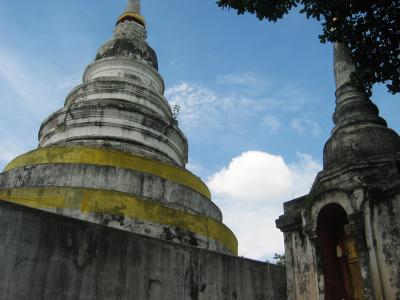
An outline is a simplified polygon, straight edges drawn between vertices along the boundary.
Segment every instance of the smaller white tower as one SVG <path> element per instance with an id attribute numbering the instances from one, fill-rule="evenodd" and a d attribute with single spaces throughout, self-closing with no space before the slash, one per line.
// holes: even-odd
<path id="1" fill-rule="evenodd" d="M 335 126 L 324 148 L 324 159 L 323 170 L 317 175 L 309 195 L 284 203 L 284 215 L 277 220 L 277 226 L 284 232 L 285 240 L 288 299 L 397 299 L 400 294 L 399 270 L 400 228 L 399 214 L 400 210 L 400 136 L 387 126 L 386 121 L 380 116 L 377 106 L 366 96 L 364 92 L 353 85 L 350 75 L 356 70 L 349 51 L 344 44 L 334 43 L 334 70 L 336 86 L 336 106 L 333 118 Z"/>

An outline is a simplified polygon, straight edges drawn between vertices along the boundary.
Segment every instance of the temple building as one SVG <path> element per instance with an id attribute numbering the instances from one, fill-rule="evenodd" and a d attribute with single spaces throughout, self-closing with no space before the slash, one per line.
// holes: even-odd
<path id="1" fill-rule="evenodd" d="M 336 86 L 336 108 L 333 118 L 335 125 L 331 136 L 325 145 L 323 156 L 323 169 L 317 176 L 309 194 L 284 204 L 284 215 L 277 220 L 277 226 L 283 231 L 285 243 L 288 299 L 324 299 L 328 300 L 345 299 L 384 299 L 389 300 L 400 299 L 400 139 L 397 133 L 387 127 L 386 121 L 379 116 L 378 109 L 365 94 L 351 84 L 351 74 L 356 70 L 346 48 L 340 44 L 334 44 L 334 63 Z"/>
<path id="2" fill-rule="evenodd" d="M 188 142 L 164 96 L 164 82 L 158 70 L 157 54 L 147 43 L 146 21 L 141 15 L 140 0 L 129 0 L 126 9 L 117 20 L 112 37 L 98 51 L 93 62 L 85 70 L 82 82 L 67 95 L 64 106 L 44 120 L 39 130 L 39 148 L 13 159 L 0 174 L 0 300 L 58 299 L 141 300 L 218 300 L 222 299 L 251 300 L 283 300 L 400 299 L 400 138 L 379 115 L 378 109 L 364 93 L 352 85 L 351 74 L 356 70 L 347 50 L 342 44 L 334 44 L 334 68 L 336 84 L 336 108 L 333 118 L 335 126 L 325 146 L 323 169 L 317 176 L 309 194 L 285 203 L 284 213 L 277 221 L 277 227 L 284 233 L 286 268 L 238 257 L 238 241 L 229 228 L 224 225 L 222 212 L 212 201 L 210 192 L 201 179 L 185 169 L 188 158 Z"/>
<path id="3" fill-rule="evenodd" d="M 284 269 L 265 263 L 257 262 L 237 257 L 238 245 L 235 235 L 223 224 L 221 211 L 212 201 L 208 188 L 200 179 L 184 168 L 188 158 L 188 143 L 164 97 L 164 82 L 158 71 L 157 55 L 146 41 L 146 22 L 141 13 L 139 0 L 129 0 L 126 9 L 117 21 L 112 38 L 101 47 L 94 60 L 85 70 L 82 83 L 72 90 L 66 98 L 64 107 L 49 116 L 39 128 L 39 148 L 11 160 L 0 177 L 0 299 L 255 299 L 285 299 Z"/>

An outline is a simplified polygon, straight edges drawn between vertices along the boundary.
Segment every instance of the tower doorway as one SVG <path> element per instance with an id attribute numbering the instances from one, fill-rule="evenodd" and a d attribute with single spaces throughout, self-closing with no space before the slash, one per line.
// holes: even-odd
<path id="1" fill-rule="evenodd" d="M 360 300 L 364 299 L 364 291 L 358 252 L 356 242 L 348 222 L 347 215 L 344 209 L 339 204 L 329 204 L 320 211 L 317 222 L 317 234 L 321 247 L 321 251 L 325 285 L 325 300 Z"/>

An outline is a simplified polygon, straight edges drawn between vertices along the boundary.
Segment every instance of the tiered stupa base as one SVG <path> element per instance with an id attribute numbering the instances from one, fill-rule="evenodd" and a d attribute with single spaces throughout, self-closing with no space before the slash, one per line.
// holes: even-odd
<path id="1" fill-rule="evenodd" d="M 31 207 L 136 233 L 229 254 L 237 254 L 237 242 L 235 236 L 222 222 L 222 215 L 217 206 L 211 202 L 209 191 L 202 181 L 185 169 L 143 157 L 122 152 L 98 148 L 80 147 L 47 147 L 33 151 L 14 159 L 0 176 L 0 199 Z"/>

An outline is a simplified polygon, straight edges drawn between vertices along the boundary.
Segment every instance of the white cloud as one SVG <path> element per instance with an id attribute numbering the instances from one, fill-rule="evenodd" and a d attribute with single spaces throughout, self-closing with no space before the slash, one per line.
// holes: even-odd
<path id="1" fill-rule="evenodd" d="M 297 133 L 302 134 L 305 132 L 305 127 L 303 123 L 300 119 L 296 118 L 291 121 L 291 128 L 295 130 Z"/>
<path id="2" fill-rule="evenodd" d="M 266 127 L 272 132 L 277 132 L 282 126 L 278 118 L 272 115 L 266 115 L 262 118 L 261 123 L 261 125 Z"/>
<path id="3" fill-rule="evenodd" d="M 228 122 L 232 128 L 241 126 L 242 121 L 246 119 L 248 115 L 253 113 L 251 109 L 252 102 L 247 99 L 239 96 L 219 95 L 214 91 L 197 84 L 183 82 L 175 86 L 166 90 L 165 95 L 169 101 L 171 106 L 179 105 L 180 109 L 180 113 L 178 119 L 183 128 L 188 131 L 195 129 L 223 128 Z"/>
<path id="4" fill-rule="evenodd" d="M 306 117 L 306 118 L 293 118 L 290 124 L 291 128 L 297 132 L 299 134 L 312 134 L 313 136 L 317 136 L 321 133 L 321 129 L 318 123 L 317 122 Z"/>
<path id="5" fill-rule="evenodd" d="M 198 83 L 182 82 L 166 90 L 165 95 L 172 106 L 177 105 L 181 107 L 180 115 L 178 118 L 185 131 L 195 130 L 208 130 L 214 128 L 229 128 L 235 130 L 243 130 L 247 128 L 248 122 L 256 123 L 263 127 L 268 127 L 271 132 L 275 132 L 281 128 L 280 121 L 274 116 L 280 113 L 285 114 L 293 114 L 304 108 L 306 104 L 315 100 L 303 89 L 295 84 L 278 85 L 271 80 L 252 72 L 247 72 L 240 74 L 234 73 L 218 76 L 216 80 L 217 86 L 213 89 L 205 87 Z M 318 128 L 314 126 L 313 133 L 317 132 Z"/>
<path id="6" fill-rule="evenodd" d="M 268 257 L 272 257 L 273 253 L 284 253 L 283 236 L 275 226 L 275 221 L 282 212 L 283 202 L 308 193 L 311 185 L 317 173 L 321 169 L 321 165 L 310 156 L 305 154 L 298 154 L 298 161 L 290 165 L 280 156 L 258 151 L 248 151 L 232 159 L 228 166 L 224 167 L 209 178 L 208 183 L 215 201 L 220 207 L 224 216 L 224 223 L 231 228 L 238 238 L 240 255 L 256 259 L 264 260 Z"/>
<path id="7" fill-rule="evenodd" d="M 196 126 L 203 122 L 214 120 L 214 117 L 217 112 L 217 97 L 213 91 L 195 84 L 190 84 L 186 82 L 183 82 L 175 86 L 166 90 L 165 95 L 169 100 L 172 107 L 175 105 L 179 105 L 181 109 L 180 114 L 180 119 L 185 125 Z"/>
<path id="8" fill-rule="evenodd" d="M 264 77 L 252 71 L 246 71 L 248 72 L 238 73 L 231 73 L 220 75 L 216 77 L 217 81 L 217 83 L 225 85 L 232 85 L 238 88 L 238 86 L 245 87 L 249 87 L 258 89 L 265 88 L 269 85 L 269 81 Z"/>
<path id="9" fill-rule="evenodd" d="M 228 166 L 223 168 L 212 176 L 209 181 L 210 186 L 215 194 L 223 198 L 233 199 L 239 201 L 253 202 L 274 201 L 287 190 L 290 189 L 290 185 L 292 181 L 292 173 L 289 166 L 286 165 L 282 157 L 269 154 L 265 152 L 250 151 L 242 154 L 232 160 Z"/>
<path id="10" fill-rule="evenodd" d="M 306 91 L 301 84 L 297 83 L 289 82 L 290 83 L 275 82 L 274 85 L 276 88 L 273 92 L 271 105 L 275 108 L 279 108 L 281 111 L 286 112 L 296 113 L 300 110 L 304 109 L 305 107 L 309 108 L 311 103 L 317 102 L 315 96 Z"/>

